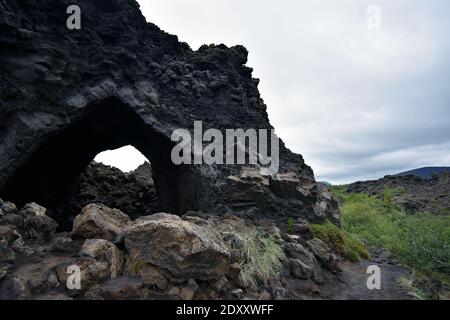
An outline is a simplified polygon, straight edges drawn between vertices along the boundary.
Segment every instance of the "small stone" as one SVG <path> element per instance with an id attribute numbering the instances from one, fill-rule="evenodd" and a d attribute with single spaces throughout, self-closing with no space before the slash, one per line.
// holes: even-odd
<path id="1" fill-rule="evenodd" d="M 242 300 L 244 293 L 245 292 L 241 289 L 236 289 L 232 291 L 231 290 L 230 295 L 231 299 L 236 300 Z"/>
<path id="2" fill-rule="evenodd" d="M 283 240 L 282 238 L 282 234 L 281 230 L 277 227 L 276 226 L 272 226 L 272 227 L 269 233 L 278 241 L 282 241 Z"/>
<path id="3" fill-rule="evenodd" d="M 110 272 L 111 278 L 115 278 L 122 273 L 124 260 L 122 252 L 111 242 L 107 240 L 101 239 L 91 239 L 85 241 L 79 253 L 80 257 L 85 257 L 94 259 L 100 262 L 106 262 L 110 266 L 109 270 Z"/>
<path id="4" fill-rule="evenodd" d="M 215 290 L 219 292 L 224 292 L 222 291 L 226 290 L 226 286 L 228 285 L 228 280 L 225 276 L 223 277 L 222 277 L 217 281 L 214 282 L 212 286 Z"/>
<path id="5" fill-rule="evenodd" d="M 186 286 L 181 289 L 180 296 L 182 300 L 192 300 L 194 297 L 199 287 L 195 280 L 191 279 L 190 279 L 187 284 Z"/>
<path id="6" fill-rule="evenodd" d="M 144 284 L 151 285 L 155 286 L 162 290 L 166 290 L 169 282 L 162 272 L 157 268 L 149 264 L 145 264 L 147 265 L 140 266 L 138 271 L 137 274 L 142 280 Z"/>
<path id="7" fill-rule="evenodd" d="M 14 203 L 8 202 L 6 201 L 1 204 L 1 208 L 5 215 L 10 214 L 17 214 L 17 208 Z"/>
<path id="8" fill-rule="evenodd" d="M 33 202 L 33 203 L 26 204 L 20 211 L 19 214 L 23 216 L 32 215 L 43 217 L 47 214 L 46 213 L 47 209 Z"/>
<path id="9" fill-rule="evenodd" d="M 0 282 L 8 273 L 13 267 L 11 264 L 2 264 L 4 263 L 0 264 Z"/>
<path id="10" fill-rule="evenodd" d="M 62 252 L 67 251 L 73 248 L 74 242 L 71 238 L 66 237 L 66 235 L 62 235 L 64 236 L 59 236 L 52 239 L 49 250 L 52 252 Z"/>
<path id="11" fill-rule="evenodd" d="M 27 204 L 18 214 L 23 217 L 23 226 L 21 231 L 25 238 L 40 241 L 47 241 L 51 239 L 55 233 L 58 225 L 53 219 L 45 215 L 46 209 L 36 204 Z"/>
<path id="12" fill-rule="evenodd" d="M 241 271 L 241 268 L 239 263 L 235 263 L 230 265 L 228 275 L 229 278 L 234 281 L 239 279 Z"/>
<path id="13" fill-rule="evenodd" d="M 241 250 L 237 249 L 231 249 L 230 252 L 231 261 L 234 263 L 238 263 L 242 261 L 242 255 Z"/>
<path id="14" fill-rule="evenodd" d="M 262 301 L 272 300 L 272 296 L 268 291 L 264 290 L 260 293 L 258 300 L 264 300 Z"/>
<path id="15" fill-rule="evenodd" d="M 169 290 L 168 290 L 167 294 L 170 296 L 176 297 L 178 298 L 180 294 L 180 289 L 177 287 L 175 286 L 173 287 Z"/>
<path id="16" fill-rule="evenodd" d="M 24 218 L 18 214 L 12 213 L 7 214 L 5 213 L 6 214 L 2 217 L 0 217 L 0 225 L 9 226 L 14 228 L 15 229 L 21 229 L 23 226 L 24 222 Z"/>
<path id="17" fill-rule="evenodd" d="M 17 240 L 21 238 L 20 234 L 19 234 L 14 230 L 7 226 L 0 226 L 0 263 L 12 263 L 15 261 L 16 255 L 14 248 L 14 244 Z"/>
<path id="18" fill-rule="evenodd" d="M 47 278 L 47 281 L 50 286 L 55 287 L 55 288 L 60 286 L 60 283 L 57 276 L 55 272 L 50 272 Z"/>
<path id="19" fill-rule="evenodd" d="M 10 277 L 12 278 L 7 278 L 1 282 L 0 289 L 0 300 L 26 300 L 30 298 L 30 292 L 28 284 L 24 280 L 14 277 Z"/>
<path id="20" fill-rule="evenodd" d="M 311 229 L 309 224 L 306 222 L 302 223 L 300 223 L 294 224 L 293 228 L 293 232 L 298 235 L 300 235 L 304 238 L 308 239 L 312 239 L 314 236 Z"/>
<path id="21" fill-rule="evenodd" d="M 144 286 L 143 282 L 138 279 L 134 279 L 126 276 L 121 276 L 114 279 L 110 279 L 106 281 L 99 286 L 97 295 L 106 300 L 113 300 L 134 299 L 141 298 L 143 293 L 142 289 Z"/>
<path id="22" fill-rule="evenodd" d="M 334 273 L 338 273 L 342 271 L 341 270 L 338 263 L 338 259 L 336 257 L 331 251 L 331 250 L 327 244 L 318 238 L 311 239 L 307 242 L 308 246 L 317 258 L 326 268 Z"/>
<path id="23" fill-rule="evenodd" d="M 108 262 L 98 261 L 92 258 L 86 257 L 78 258 L 69 259 L 55 266 L 53 270 L 54 270 L 60 283 L 64 286 L 66 286 L 70 273 L 68 273 L 71 269 L 69 268 L 75 266 L 79 268 L 81 272 L 80 277 L 81 283 L 81 291 L 85 291 L 103 281 L 111 278 L 111 266 Z"/>
<path id="24" fill-rule="evenodd" d="M 296 235 L 285 234 L 284 237 L 285 240 L 289 242 L 300 242 L 301 238 L 300 236 Z"/>
<path id="25" fill-rule="evenodd" d="M 291 274 L 295 277 L 297 278 L 306 280 L 312 278 L 314 275 L 314 267 L 311 265 L 309 265 L 298 259 L 289 259 Z"/>
<path id="26" fill-rule="evenodd" d="M 272 291 L 272 295 L 274 300 L 286 300 L 288 297 L 288 290 L 282 287 L 275 287 Z"/>

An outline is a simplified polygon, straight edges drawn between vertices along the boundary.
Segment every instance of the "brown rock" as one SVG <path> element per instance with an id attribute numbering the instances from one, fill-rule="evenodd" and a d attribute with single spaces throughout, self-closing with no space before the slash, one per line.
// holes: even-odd
<path id="1" fill-rule="evenodd" d="M 46 214 L 47 209 L 33 202 L 33 203 L 26 204 L 20 211 L 19 214 L 23 215 L 21 216 L 26 216 L 30 215 L 43 217 L 47 215 Z"/>
<path id="2" fill-rule="evenodd" d="M 230 265 L 228 275 L 229 278 L 234 281 L 239 279 L 240 274 L 241 270 L 240 264 L 239 263 L 235 263 Z"/>
<path id="3" fill-rule="evenodd" d="M 132 264 L 143 265 L 150 264 L 167 272 L 174 278 L 187 280 L 191 279 L 207 280 L 218 279 L 228 272 L 229 262 L 229 254 L 219 234 L 211 228 L 205 228 L 183 220 L 180 217 L 163 213 L 138 219 L 131 224 L 125 236 L 125 246 L 129 253 Z"/>
<path id="4" fill-rule="evenodd" d="M 10 277 L 3 280 L 0 285 L 0 300 L 26 300 L 30 299 L 31 295 L 30 290 L 28 284 L 25 280 L 18 278 L 14 277 Z"/>
<path id="5" fill-rule="evenodd" d="M 119 210 L 109 208 L 101 204 L 92 204 L 85 207 L 80 214 L 75 218 L 72 233 L 72 237 L 86 239 L 103 239 L 108 240 L 114 243 L 118 243 L 122 241 L 128 224 L 130 223 L 130 218 Z"/>
<path id="6" fill-rule="evenodd" d="M 7 226 L 0 226 L 0 263 L 14 263 L 16 256 L 14 249 L 14 242 L 20 239 L 21 235 L 14 230 Z"/>
<path id="7" fill-rule="evenodd" d="M 111 278 L 115 278 L 122 273 L 124 260 L 122 252 L 111 242 L 107 240 L 101 239 L 92 239 L 85 241 L 79 253 L 80 257 L 92 258 L 93 259 L 100 262 L 106 262 L 109 266 L 109 270 Z"/>
<path id="8" fill-rule="evenodd" d="M 331 251 L 331 250 L 327 244 L 318 238 L 311 239 L 307 242 L 308 246 L 317 258 L 326 268 L 334 273 L 341 272 L 338 262 L 338 260 L 335 255 Z"/>
<path id="9" fill-rule="evenodd" d="M 142 289 L 144 284 L 141 280 L 132 278 L 125 276 L 121 276 L 114 279 L 110 279 L 101 284 L 98 290 L 98 295 L 106 300 L 116 300 L 133 299 L 137 299 L 142 298 Z"/>
<path id="10" fill-rule="evenodd" d="M 25 238 L 40 241 L 47 241 L 51 239 L 55 233 L 58 225 L 54 220 L 46 215 L 47 209 L 35 203 L 28 203 L 19 211 L 19 215 L 23 218 L 23 224 L 20 229 L 21 232 Z"/>
<path id="11" fill-rule="evenodd" d="M 166 290 L 168 286 L 168 281 L 166 277 L 161 270 L 149 264 L 144 264 L 146 265 L 138 266 L 137 274 L 136 272 L 135 275 L 140 277 L 145 284 L 155 286 L 162 290 Z"/>
<path id="12" fill-rule="evenodd" d="M 264 290 L 260 293 L 258 300 L 269 301 L 267 300 L 272 300 L 272 296 L 268 291 Z"/>
<path id="13" fill-rule="evenodd" d="M 187 285 L 182 288 L 180 294 L 181 299 L 184 300 L 192 300 L 194 297 L 199 287 L 195 281 L 194 279 L 190 279 L 187 284 Z"/>

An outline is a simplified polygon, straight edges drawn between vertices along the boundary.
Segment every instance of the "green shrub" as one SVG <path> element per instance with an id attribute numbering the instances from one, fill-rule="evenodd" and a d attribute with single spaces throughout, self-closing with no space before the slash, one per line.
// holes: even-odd
<path id="1" fill-rule="evenodd" d="M 328 244 L 332 247 L 344 257 L 352 262 L 358 262 L 362 258 L 369 259 L 369 252 L 365 247 L 363 243 L 354 238 L 348 233 L 340 229 L 336 226 L 330 222 L 321 225 L 315 224 L 311 225 L 311 229 L 315 236 Z"/>
<path id="2" fill-rule="evenodd" d="M 392 238 L 396 231 L 396 227 L 384 208 L 382 201 L 374 197 L 369 196 L 365 194 L 350 194 L 346 199 L 344 203 L 341 207 L 341 223 L 343 229 L 367 245 L 377 247 L 381 247 L 388 243 L 392 242 Z"/>
<path id="3" fill-rule="evenodd" d="M 283 262 L 286 258 L 286 257 L 281 245 L 277 242 L 273 236 L 264 235 L 260 231 L 252 230 L 244 234 L 241 234 L 242 244 L 243 261 L 241 263 L 241 278 L 245 287 L 256 287 L 259 282 L 267 285 L 270 280 L 277 279 L 283 270 Z"/>
<path id="4" fill-rule="evenodd" d="M 440 216 L 434 216 L 430 214 L 421 212 L 412 215 L 404 212 L 400 212 L 396 215 L 398 231 L 391 246 L 393 251 L 407 264 L 413 266 L 422 271 L 429 272 L 438 272 L 446 275 L 450 275 L 450 217 Z"/>
<path id="5" fill-rule="evenodd" d="M 334 197 L 338 202 L 343 203 L 345 200 L 347 196 L 346 189 L 347 191 L 347 187 L 346 185 L 342 185 L 338 186 L 334 185 L 329 188 Z"/>
<path id="6" fill-rule="evenodd" d="M 419 212 L 414 214 L 408 213 L 394 206 L 392 200 L 392 192 L 386 188 L 383 200 L 363 194 L 340 194 L 344 200 L 341 207 L 342 225 L 343 229 L 368 246 L 383 247 L 389 250 L 400 261 L 414 269 L 429 274 L 438 273 L 446 276 L 450 276 L 450 217 L 430 214 L 425 212 Z"/>

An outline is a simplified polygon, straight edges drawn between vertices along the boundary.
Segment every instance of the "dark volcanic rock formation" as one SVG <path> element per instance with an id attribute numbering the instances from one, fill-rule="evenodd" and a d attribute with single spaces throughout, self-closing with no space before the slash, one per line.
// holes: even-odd
<path id="1" fill-rule="evenodd" d="M 393 190 L 394 196 L 394 202 L 407 210 L 412 212 L 419 211 L 427 211 L 436 214 L 446 214 L 450 215 L 450 173 L 443 173 L 435 175 L 430 179 L 421 178 L 413 175 L 405 176 L 387 176 L 381 179 L 373 181 L 363 181 L 354 183 L 348 186 L 347 192 L 363 193 L 383 197 L 385 187 L 387 187 Z"/>
<path id="2" fill-rule="evenodd" d="M 57 206 L 50 209 L 48 213 L 51 216 L 57 221 L 62 229 L 70 229 L 73 218 L 87 205 L 93 203 L 101 203 L 109 207 L 119 209 L 134 218 L 153 213 L 161 212 L 161 209 L 152 177 L 151 165 L 147 162 L 131 172 L 125 173 L 118 169 L 100 163 L 92 162 L 81 174 L 70 194 Z"/>
<path id="3" fill-rule="evenodd" d="M 129 0 L 90 1 L 84 0 L 0 1 L 0 195 L 21 205 L 34 200 L 50 210 L 64 201 L 73 189 L 80 174 L 100 151 L 132 144 L 151 161 L 155 186 L 162 210 L 174 213 L 196 210 L 277 216 L 303 216 L 315 221 L 322 221 L 327 218 L 338 221 L 338 211 L 330 196 L 316 184 L 311 168 L 306 165 L 302 157 L 291 152 L 281 143 L 280 158 L 280 174 L 272 177 L 261 176 L 258 169 L 239 166 L 214 165 L 176 166 L 171 162 L 170 155 L 173 144 L 170 139 L 173 129 L 184 128 L 192 130 L 195 119 L 203 121 L 204 129 L 215 128 L 271 129 L 265 106 L 258 90 L 258 80 L 252 77 L 252 69 L 246 66 L 248 52 L 243 46 L 228 47 L 221 45 L 202 46 L 197 52 L 145 20 L 140 11 L 137 2 Z M 66 29 L 67 7 L 76 3 L 81 8 L 82 30 Z"/>

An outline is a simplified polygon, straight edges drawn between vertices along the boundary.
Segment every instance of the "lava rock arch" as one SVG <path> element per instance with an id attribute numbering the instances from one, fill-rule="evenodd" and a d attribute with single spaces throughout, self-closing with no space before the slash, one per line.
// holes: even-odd
<path id="1" fill-rule="evenodd" d="M 40 144 L 23 165 L 18 168 L 5 184 L 3 196 L 22 206 L 29 201 L 35 201 L 49 208 L 57 207 L 61 202 L 68 201 L 72 190 L 80 174 L 91 162 L 97 154 L 105 150 L 131 145 L 138 149 L 151 161 L 153 176 L 162 211 L 178 213 L 196 209 L 197 205 L 195 190 L 196 183 L 191 183 L 195 176 L 195 169 L 187 166 L 175 166 L 172 162 L 170 156 L 173 145 L 172 141 L 157 132 L 148 125 L 128 106 L 115 96 L 90 103 L 76 119 L 68 125 L 51 134 Z M 64 217 L 53 217 L 61 224 L 65 224 Z"/>
<path id="2" fill-rule="evenodd" d="M 313 221 L 340 220 L 336 203 L 322 186 L 315 181 L 313 170 L 304 161 L 301 155 L 293 153 L 280 141 L 280 172 L 272 176 L 262 176 L 258 166 L 232 165 L 198 165 L 175 167 L 168 160 L 171 134 L 175 129 L 184 128 L 193 131 L 194 121 L 202 121 L 204 129 L 272 129 L 266 110 L 266 106 L 258 90 L 259 80 L 252 78 L 252 69 L 246 65 L 249 52 L 242 46 L 206 45 L 195 51 L 176 37 L 165 32 L 145 20 L 135 0 L 90 1 L 86 0 L 0 1 L 0 197 L 18 202 L 31 201 L 51 202 L 65 193 L 77 175 L 100 151 L 128 144 L 133 145 L 149 158 L 155 170 L 155 180 L 163 209 L 176 213 L 188 210 L 199 210 L 214 213 L 231 213 L 251 217 L 260 215 L 284 219 L 288 217 L 302 217 Z M 82 30 L 68 30 L 66 26 L 68 5 L 79 5 L 82 13 Z"/>

